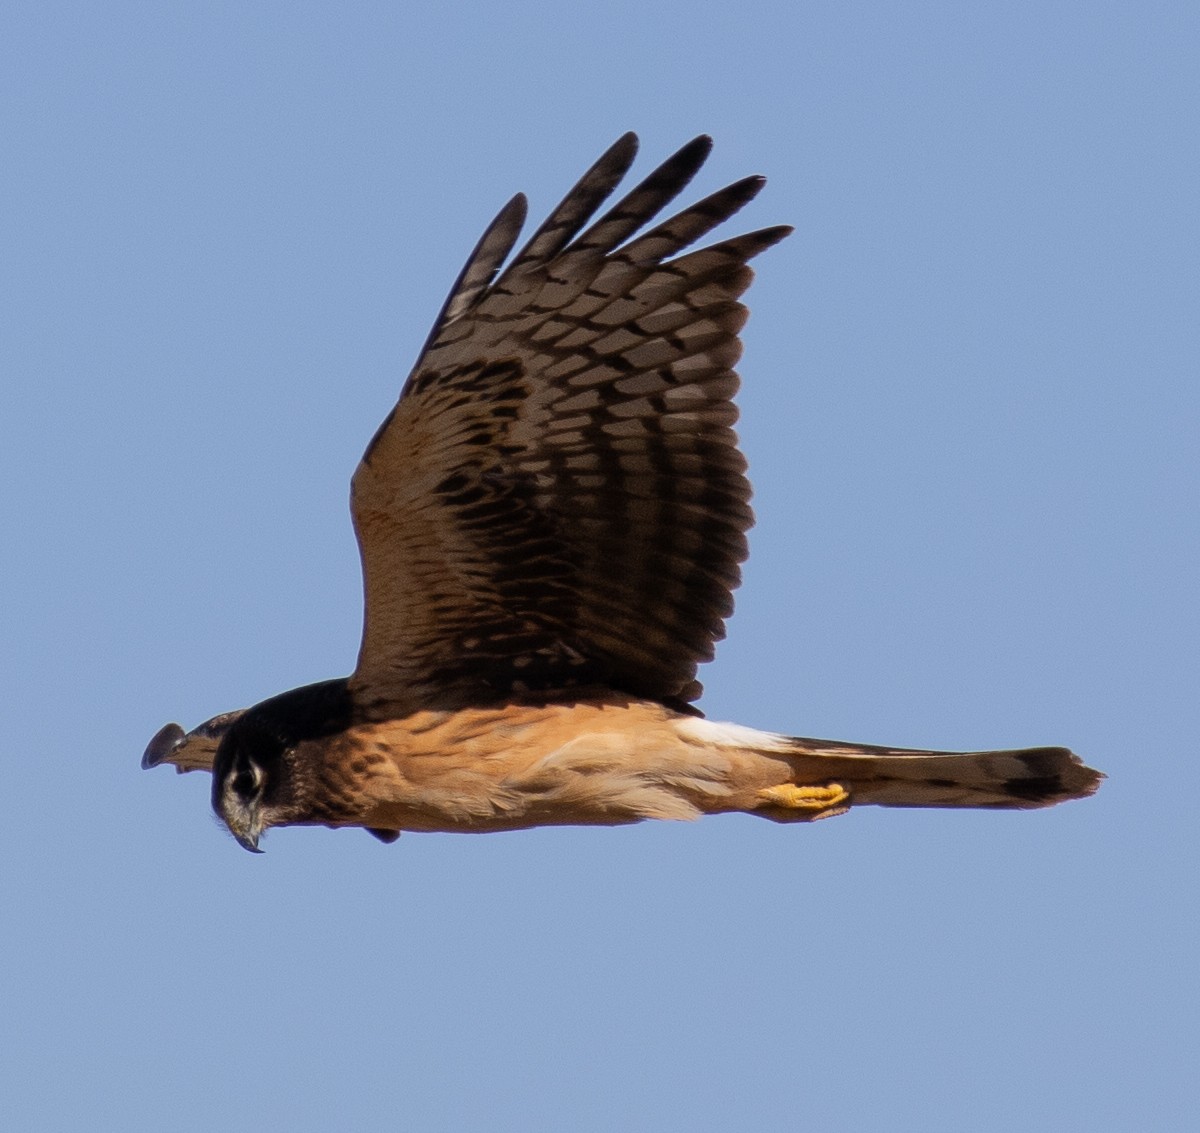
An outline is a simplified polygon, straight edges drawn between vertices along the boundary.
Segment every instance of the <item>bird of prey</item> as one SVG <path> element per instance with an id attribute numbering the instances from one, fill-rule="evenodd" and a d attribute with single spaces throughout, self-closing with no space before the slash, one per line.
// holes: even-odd
<path id="1" fill-rule="evenodd" d="M 1102 777 L 1063 747 L 950 754 L 799 738 L 706 720 L 696 708 L 698 663 L 712 659 L 747 552 L 750 487 L 733 427 L 748 261 L 788 235 L 790 227 L 771 227 L 685 251 L 758 194 L 764 178 L 748 177 L 645 229 L 691 180 L 712 148 L 703 135 L 687 144 L 598 218 L 592 218 L 632 165 L 638 139 L 627 133 L 605 152 L 509 261 L 526 215 L 525 197 L 514 196 L 486 230 L 449 294 L 397 403 L 370 442 L 352 480 L 352 509 L 364 574 L 365 626 L 353 675 L 307 686 L 211 719 L 188 733 L 170 723 L 150 741 L 142 766 L 212 771 L 212 805 L 239 844 L 253 852 L 269 827 L 308 824 L 361 827 L 388 843 L 405 831 L 494 831 L 563 824 L 608 825 L 732 811 L 797 822 L 842 813 L 853 805 L 1034 808 L 1092 794 Z"/>

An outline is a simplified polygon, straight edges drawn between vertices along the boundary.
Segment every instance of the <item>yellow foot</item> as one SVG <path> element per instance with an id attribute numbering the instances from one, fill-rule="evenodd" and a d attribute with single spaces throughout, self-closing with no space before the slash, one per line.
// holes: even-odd
<path id="1" fill-rule="evenodd" d="M 784 808 L 789 811 L 811 812 L 788 815 L 792 820 L 830 816 L 846 811 L 850 793 L 839 783 L 831 783 L 822 786 L 786 784 L 760 790 L 757 795 L 765 808 Z"/>

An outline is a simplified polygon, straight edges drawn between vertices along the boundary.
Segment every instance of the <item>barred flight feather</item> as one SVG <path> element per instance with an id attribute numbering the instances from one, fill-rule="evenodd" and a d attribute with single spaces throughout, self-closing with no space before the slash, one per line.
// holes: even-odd
<path id="1" fill-rule="evenodd" d="M 753 278 L 746 262 L 791 231 L 773 227 L 677 255 L 753 199 L 764 180 L 747 177 L 637 235 L 693 178 L 712 146 L 704 137 L 681 149 L 585 228 L 633 162 L 637 141 L 628 134 L 606 152 L 503 269 L 525 211 L 523 197 L 510 202 L 488 229 L 453 289 L 397 405 L 371 444 L 354 478 L 353 506 L 364 566 L 366 601 L 363 646 L 351 686 L 385 704 L 479 703 L 520 692 L 600 685 L 682 708 L 701 693 L 695 674 L 722 635 L 746 551 L 750 490 L 735 437 L 738 337 L 748 314 L 738 299 Z"/>

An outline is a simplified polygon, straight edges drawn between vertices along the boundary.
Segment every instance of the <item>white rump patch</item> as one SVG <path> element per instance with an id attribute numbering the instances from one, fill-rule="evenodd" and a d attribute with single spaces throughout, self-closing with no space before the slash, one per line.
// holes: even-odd
<path id="1" fill-rule="evenodd" d="M 766 752 L 788 750 L 791 745 L 790 737 L 735 724 L 710 721 L 705 719 L 691 717 L 676 722 L 675 727 L 677 732 L 685 741 L 720 747 L 728 747 Z"/>

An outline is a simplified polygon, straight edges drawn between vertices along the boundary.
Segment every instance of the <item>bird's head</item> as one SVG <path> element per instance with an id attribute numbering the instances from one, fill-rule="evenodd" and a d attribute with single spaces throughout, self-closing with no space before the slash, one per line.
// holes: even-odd
<path id="1" fill-rule="evenodd" d="M 253 852 L 262 852 L 257 844 L 265 829 L 287 820 L 284 812 L 291 810 L 294 793 L 289 765 L 292 752 L 286 742 L 261 725 L 260 721 L 248 719 L 232 727 L 222 740 L 213 763 L 212 808 L 241 846 Z"/>
<path id="2" fill-rule="evenodd" d="M 347 727 L 350 703 L 344 679 L 296 689 L 249 708 L 230 723 L 221 738 L 212 765 L 212 804 L 215 812 L 242 847 L 260 853 L 258 843 L 263 832 L 272 827 L 290 824 L 328 823 L 340 816 L 321 792 L 323 741 Z"/>

